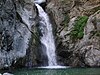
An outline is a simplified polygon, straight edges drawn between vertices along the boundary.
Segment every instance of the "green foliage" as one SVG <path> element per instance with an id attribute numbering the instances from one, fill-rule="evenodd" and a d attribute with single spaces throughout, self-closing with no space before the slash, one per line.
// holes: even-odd
<path id="1" fill-rule="evenodd" d="M 88 18 L 87 16 L 80 16 L 80 18 L 79 16 L 75 22 L 75 24 L 73 30 L 71 31 L 71 35 L 70 33 L 72 39 L 75 40 L 83 38 L 84 32 L 84 28 L 87 22 Z"/>

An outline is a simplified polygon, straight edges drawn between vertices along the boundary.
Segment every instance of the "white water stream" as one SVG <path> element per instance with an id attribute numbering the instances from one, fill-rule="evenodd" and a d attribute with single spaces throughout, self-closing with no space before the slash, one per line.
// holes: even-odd
<path id="1" fill-rule="evenodd" d="M 40 39 L 41 43 L 46 47 L 46 52 L 48 59 L 48 66 L 57 66 L 56 56 L 55 51 L 56 48 L 55 47 L 54 37 L 52 31 L 52 24 L 50 22 L 49 18 L 47 14 L 42 8 L 42 7 L 37 4 L 36 5 L 39 13 L 40 21 L 40 30 L 42 34 L 41 38 Z"/>

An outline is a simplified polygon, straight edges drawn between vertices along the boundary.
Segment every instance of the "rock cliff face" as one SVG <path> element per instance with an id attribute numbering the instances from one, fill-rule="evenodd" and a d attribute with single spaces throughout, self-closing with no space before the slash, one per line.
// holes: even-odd
<path id="1" fill-rule="evenodd" d="M 36 28 L 35 28 L 37 16 L 36 9 L 33 2 L 31 1 L 33 0 L 0 0 L 0 69 L 3 68 L 10 67 L 12 64 L 12 66 L 17 65 L 25 66 L 36 65 L 36 55 L 37 43 L 39 42 L 35 41 L 39 38 L 37 38 L 38 34 Z M 32 58 L 29 58 L 30 57 Z"/>
<path id="2" fill-rule="evenodd" d="M 69 65 L 74 67 L 79 66 L 84 67 L 88 66 L 93 67 L 99 67 L 100 65 L 100 0 L 44 0 L 42 1 L 47 1 L 47 5 L 45 8 L 46 3 L 41 4 L 50 16 L 51 21 L 53 25 L 53 30 L 55 37 L 56 42 L 56 46 L 57 50 L 56 51 L 58 64 L 63 65 Z M 16 68 L 17 67 L 25 66 L 30 67 L 34 66 L 38 64 L 41 64 L 42 60 L 40 60 L 40 55 L 37 53 L 41 53 L 40 54 L 42 53 L 37 51 L 41 48 L 39 48 L 39 43 L 40 45 L 39 38 L 38 27 L 36 25 L 38 21 L 38 13 L 34 4 L 34 0 L 0 0 L 0 69 L 5 68 L 12 67 Z M 39 0 L 40 2 L 43 0 Z"/>
<path id="3" fill-rule="evenodd" d="M 100 0 L 51 0 L 51 1 L 49 0 L 47 5 L 46 10 L 50 16 L 51 20 L 52 24 L 53 23 L 55 38 L 57 44 L 56 45 L 57 49 L 56 51 L 58 59 L 59 64 L 65 65 L 69 65 L 75 67 L 75 66 L 79 66 L 83 67 L 88 66 L 93 67 L 100 66 Z"/>

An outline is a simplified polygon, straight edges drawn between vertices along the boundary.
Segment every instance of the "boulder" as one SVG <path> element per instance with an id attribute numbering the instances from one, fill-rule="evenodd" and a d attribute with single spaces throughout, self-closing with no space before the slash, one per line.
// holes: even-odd
<path id="1" fill-rule="evenodd" d="M 13 75 L 15 74 L 7 73 L 3 73 L 3 75 Z"/>

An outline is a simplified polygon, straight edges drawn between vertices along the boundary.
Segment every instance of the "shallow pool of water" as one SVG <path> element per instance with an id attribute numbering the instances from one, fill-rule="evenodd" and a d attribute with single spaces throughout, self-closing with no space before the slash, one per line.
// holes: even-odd
<path id="1" fill-rule="evenodd" d="M 22 69 L 14 71 L 14 75 L 100 75 L 100 68 L 69 68 L 65 69 Z"/>

